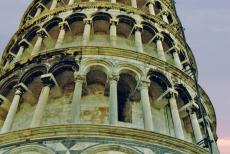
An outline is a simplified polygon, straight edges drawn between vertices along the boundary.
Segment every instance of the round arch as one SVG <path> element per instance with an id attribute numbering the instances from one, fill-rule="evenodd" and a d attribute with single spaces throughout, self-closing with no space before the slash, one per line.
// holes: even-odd
<path id="1" fill-rule="evenodd" d="M 100 152 L 111 151 L 122 152 L 126 154 L 144 154 L 138 150 L 127 146 L 115 144 L 104 144 L 102 145 L 97 145 L 93 147 L 91 147 L 82 152 L 81 154 L 96 154 Z"/>
<path id="2" fill-rule="evenodd" d="M 55 152 L 48 148 L 43 146 L 37 145 L 24 145 L 26 146 L 21 146 L 13 149 L 5 153 L 6 154 L 19 154 L 28 153 L 43 154 L 55 154 Z"/>

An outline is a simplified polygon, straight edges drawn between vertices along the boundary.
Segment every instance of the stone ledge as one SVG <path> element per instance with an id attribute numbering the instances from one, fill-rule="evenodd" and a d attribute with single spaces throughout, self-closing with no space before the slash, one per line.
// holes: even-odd
<path id="1" fill-rule="evenodd" d="M 181 152 L 185 153 L 198 154 L 208 154 L 207 150 L 196 145 L 176 138 L 148 131 L 138 129 L 121 127 L 105 125 L 95 125 L 80 124 L 76 125 L 61 125 L 41 127 L 28 129 L 2 134 L 0 136 L 0 148 L 1 148 L 16 144 L 18 145 L 21 143 L 30 142 L 35 142 L 41 140 L 48 140 L 66 138 L 79 138 L 92 137 L 98 139 L 119 139 L 126 140 L 129 142 L 136 142 L 139 144 L 157 145 L 163 147 L 171 149 L 176 149 Z"/>

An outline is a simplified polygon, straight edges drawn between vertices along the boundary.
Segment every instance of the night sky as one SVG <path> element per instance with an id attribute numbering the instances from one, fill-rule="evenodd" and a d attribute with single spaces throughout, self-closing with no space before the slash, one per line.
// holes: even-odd
<path id="1" fill-rule="evenodd" d="M 199 83 L 207 93 L 212 101 L 216 111 L 217 117 L 218 133 L 219 139 L 218 143 L 222 154 L 230 154 L 230 104 L 228 97 L 230 94 L 230 59 L 230 54 L 230 0 L 176 0 L 177 11 L 184 27 L 187 41 L 194 53 L 198 65 L 199 77 Z M 0 0 L 0 52 L 3 51 L 11 37 L 17 30 L 21 18 L 24 12 L 31 1 L 32 0 Z"/>

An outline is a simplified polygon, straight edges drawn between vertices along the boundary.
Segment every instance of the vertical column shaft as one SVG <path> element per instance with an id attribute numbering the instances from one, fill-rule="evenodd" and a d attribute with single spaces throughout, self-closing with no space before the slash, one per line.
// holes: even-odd
<path id="1" fill-rule="evenodd" d="M 212 145 L 212 150 L 213 154 L 220 154 L 217 144 L 215 141 L 211 128 L 209 123 L 208 122 L 207 127 L 208 132 L 211 142 L 212 140 L 211 147 Z"/>
<path id="2" fill-rule="evenodd" d="M 173 54 L 174 62 L 177 68 L 182 69 L 182 65 L 178 54 L 176 50 L 174 53 L 173 51 Z"/>
<path id="3" fill-rule="evenodd" d="M 9 131 L 11 128 L 15 115 L 17 111 L 20 99 L 22 94 L 23 94 L 22 90 L 18 90 L 20 89 L 16 90 L 15 95 L 14 97 L 11 105 L 6 118 L 2 128 L 1 133 L 5 133 Z"/>
<path id="4" fill-rule="evenodd" d="M 82 89 L 84 78 L 84 77 L 80 75 L 76 72 L 74 73 L 75 79 L 75 86 L 72 102 L 71 115 L 70 119 L 72 124 L 73 123 L 80 123 L 80 119 L 81 105 Z"/>
<path id="5" fill-rule="evenodd" d="M 141 34 L 142 26 L 140 25 L 135 25 L 135 42 L 137 50 L 137 51 L 142 52 L 143 52 L 142 39 Z"/>
<path id="6" fill-rule="evenodd" d="M 32 127 L 36 127 L 40 126 L 44 110 L 45 110 L 45 107 L 48 101 L 48 99 L 51 87 L 50 85 L 47 85 L 43 87 L 39 97 L 37 105 L 32 119 L 31 126 Z"/>
<path id="7" fill-rule="evenodd" d="M 86 19 L 84 20 L 85 24 L 83 35 L 83 40 L 82 44 L 83 46 L 87 45 L 88 42 L 90 37 L 91 25 L 91 21 L 93 20 L 89 19 Z"/>
<path id="8" fill-rule="evenodd" d="M 155 16 L 155 12 L 153 3 L 151 1 L 148 5 L 149 11 L 150 14 Z"/>
<path id="9" fill-rule="evenodd" d="M 137 8 L 137 1 L 135 0 L 131 0 L 131 3 L 132 7 Z"/>
<path id="10" fill-rule="evenodd" d="M 41 14 L 42 10 L 42 8 L 40 7 L 38 7 L 36 12 L 34 16 L 35 17 L 39 16 Z"/>
<path id="11" fill-rule="evenodd" d="M 56 8 L 58 1 L 59 0 L 53 0 L 51 5 L 50 10 L 52 10 Z"/>
<path id="12" fill-rule="evenodd" d="M 143 112 L 144 120 L 144 128 L 149 131 L 153 131 L 153 124 L 152 115 L 150 102 L 149 97 L 148 88 L 150 83 L 148 82 L 150 81 L 142 81 L 141 88 L 141 99 Z"/>
<path id="13" fill-rule="evenodd" d="M 157 51 L 159 59 L 163 61 L 166 61 L 165 55 L 162 43 L 162 38 L 159 36 L 157 36 L 157 42 L 156 40 L 157 47 Z"/>
<path id="14" fill-rule="evenodd" d="M 192 126 L 194 133 L 195 138 L 197 143 L 201 141 L 202 139 L 203 141 L 203 138 L 200 127 L 197 117 L 195 112 L 193 113 L 189 113 L 189 114 L 191 121 Z"/>
<path id="15" fill-rule="evenodd" d="M 43 39 L 41 36 L 38 36 L 37 40 L 32 51 L 31 55 L 36 55 L 39 51 L 41 48 L 42 43 Z"/>
<path id="16" fill-rule="evenodd" d="M 16 62 L 18 62 L 21 58 L 25 48 L 22 46 L 20 46 L 19 50 L 14 60 Z"/>
<path id="17" fill-rule="evenodd" d="M 3 68 L 3 70 L 6 70 L 8 67 L 10 63 L 10 59 L 8 58 Z"/>
<path id="18" fill-rule="evenodd" d="M 164 22 L 169 23 L 168 19 L 167 15 L 168 16 L 167 12 L 164 12 L 162 16 Z"/>
<path id="19" fill-rule="evenodd" d="M 174 94 L 172 94 L 171 98 L 169 100 L 170 107 L 173 121 L 175 133 L 176 137 L 180 139 L 184 140 L 184 135 L 182 127 L 181 120 L 180 118 L 178 109 L 176 101 Z"/>
<path id="20" fill-rule="evenodd" d="M 65 36 L 67 24 L 66 22 L 63 22 L 59 24 L 60 30 L 58 38 L 56 43 L 55 48 L 57 48 L 61 47 L 61 46 L 63 43 Z"/>
<path id="21" fill-rule="evenodd" d="M 110 25 L 111 23 L 110 28 L 110 39 L 112 46 L 116 47 L 114 46 L 116 46 L 117 34 L 117 30 L 116 23 L 117 25 L 117 20 L 114 19 L 110 21 Z"/>
<path id="22" fill-rule="evenodd" d="M 118 119 L 118 107 L 117 92 L 117 82 L 119 77 L 117 76 L 119 75 L 112 75 L 112 77 L 110 79 L 110 90 L 109 105 L 109 122 L 111 125 L 115 125 L 117 123 Z"/>

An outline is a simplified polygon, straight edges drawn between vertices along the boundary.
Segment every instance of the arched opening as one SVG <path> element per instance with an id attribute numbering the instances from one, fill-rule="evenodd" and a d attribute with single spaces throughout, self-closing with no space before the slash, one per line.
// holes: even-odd
<path id="1" fill-rule="evenodd" d="M 93 42 L 92 40 L 93 45 L 99 46 L 97 45 L 104 46 L 109 45 L 109 29 L 110 25 L 109 20 L 110 22 L 110 16 L 108 14 L 100 13 L 98 14 L 96 14 L 93 18 L 93 34 L 92 32 L 93 36 Z"/>
<path id="2" fill-rule="evenodd" d="M 84 21 L 83 21 L 85 17 L 84 15 L 80 14 L 74 14 L 70 16 L 67 20 L 67 21 L 69 25 L 70 30 L 67 31 L 65 37 L 65 42 L 74 46 L 79 45 L 80 45 L 82 38 L 82 37 L 84 30 Z"/>
<path id="3" fill-rule="evenodd" d="M 173 18 L 170 12 L 167 17 L 169 24 L 172 24 L 173 22 Z"/>
<path id="4" fill-rule="evenodd" d="M 108 103 L 109 99 L 108 95 L 107 74 L 103 66 L 91 66 L 87 74 L 86 75 L 86 85 L 83 86 L 83 96 L 81 102 L 81 119 L 82 123 L 105 124 L 108 124 Z"/>
<path id="5" fill-rule="evenodd" d="M 3 104 L 0 104 L 0 121 L 2 126 L 4 122 L 8 112 L 14 96 L 15 96 L 15 91 L 14 87 L 18 82 L 18 81 L 17 77 L 10 77 L 10 79 L 6 80 L 1 86 L 0 91 L 1 89 L 0 94 L 4 97 L 9 101 L 0 102 Z"/>
<path id="6" fill-rule="evenodd" d="M 31 54 L 31 50 L 32 51 L 34 46 L 36 42 L 38 37 L 37 32 L 40 28 L 41 27 L 32 27 L 34 28 L 30 29 L 27 31 L 25 37 L 24 35 L 24 39 L 26 39 L 29 43 L 30 44 L 24 51 L 22 57 L 26 57 Z"/>
<path id="7" fill-rule="evenodd" d="M 127 49 L 136 50 L 134 35 L 134 30 L 135 20 L 129 17 L 124 16 L 120 16 L 118 17 L 119 21 L 119 22 L 117 26 L 117 35 L 118 39 L 117 40 L 117 45 L 118 43 L 120 47 L 123 48 Z"/>
<path id="8" fill-rule="evenodd" d="M 162 6 L 160 2 L 158 1 L 156 1 L 154 7 L 154 8 L 156 15 L 160 13 L 162 10 Z"/>
<path id="9" fill-rule="evenodd" d="M 120 74 L 120 75 L 117 88 L 118 100 L 118 121 L 122 122 L 131 123 L 135 125 L 136 123 L 137 122 L 142 120 L 141 117 L 137 117 L 140 116 L 135 113 L 141 113 L 140 100 L 140 94 L 137 88 L 137 80 L 136 80 L 134 72 L 132 72 L 128 70 L 123 70 Z"/>
<path id="10" fill-rule="evenodd" d="M 41 3 L 49 10 L 52 4 L 53 0 L 42 0 Z"/>
<path id="11" fill-rule="evenodd" d="M 61 21 L 61 19 L 56 18 L 58 19 L 53 19 L 53 20 L 48 22 L 44 27 L 48 34 L 48 37 L 45 37 L 43 41 L 44 47 L 44 48 L 41 48 L 41 50 L 45 48 L 47 50 L 48 49 L 50 49 L 54 47 L 56 43 L 56 41 L 59 35 L 60 30 L 59 25 L 59 24 Z"/>
<path id="12" fill-rule="evenodd" d="M 170 135 L 174 135 L 173 128 L 172 120 L 170 111 L 168 103 L 168 101 L 165 97 L 165 93 L 168 89 L 170 86 L 170 84 L 168 80 L 162 73 L 154 71 L 151 71 L 149 74 L 150 84 L 149 91 L 150 105 L 151 103 L 152 118 L 154 125 L 154 130 L 157 132 L 164 134 Z"/>
<path id="13" fill-rule="evenodd" d="M 141 33 L 143 46 L 144 47 L 144 51 L 150 54 L 150 55 L 157 56 L 157 52 L 155 51 L 157 51 L 156 42 L 156 38 L 157 30 L 148 23 L 143 23 L 142 26 L 143 24 L 143 29 Z"/>
<path id="14" fill-rule="evenodd" d="M 187 111 L 184 111 L 180 113 L 181 121 L 184 134 L 186 140 L 190 142 L 196 142 L 195 139 L 193 132 L 193 131 L 190 118 L 188 113 L 185 112 Z M 185 87 L 181 85 L 176 85 L 175 88 L 178 93 L 177 97 L 176 95 L 176 99 L 177 105 L 179 110 L 185 105 L 189 103 L 190 103 L 191 99 L 191 97 L 189 93 Z"/>
<path id="15" fill-rule="evenodd" d="M 29 91 L 27 91 L 22 95 L 19 108 L 14 119 L 12 126 L 12 130 L 18 130 L 27 128 L 30 126 L 34 111 L 35 111 L 36 105 L 37 102 L 40 95 L 41 90 L 43 87 L 44 86 L 41 80 L 41 75 L 45 74 L 46 70 L 46 67 L 44 66 L 36 66 L 25 72 L 23 76 L 21 77 L 20 82 L 21 83 L 25 84 Z"/>
<path id="16" fill-rule="evenodd" d="M 168 63 L 174 64 L 173 52 L 176 52 L 174 48 L 174 43 L 173 39 L 168 35 L 169 34 L 163 33 L 163 39 L 164 37 L 162 44 L 163 44 L 163 48 L 166 53 L 165 54 L 166 59 Z"/>
<path id="17" fill-rule="evenodd" d="M 52 73 L 57 83 L 58 84 L 53 87 L 52 87 L 49 95 L 49 99 L 46 106 L 43 117 L 41 126 L 42 125 L 52 125 L 63 124 L 67 124 L 69 120 L 69 114 L 71 111 L 72 103 L 71 105 L 75 85 L 75 81 L 73 73 L 75 72 L 74 68 L 78 67 L 75 67 L 75 63 L 71 61 L 63 61 L 55 64 L 50 68 L 49 72 Z"/>
<path id="18" fill-rule="evenodd" d="M 145 8 L 144 8 L 146 3 L 146 1 L 144 0 L 136 0 L 137 2 L 137 8 L 144 9 L 147 9 Z"/>

